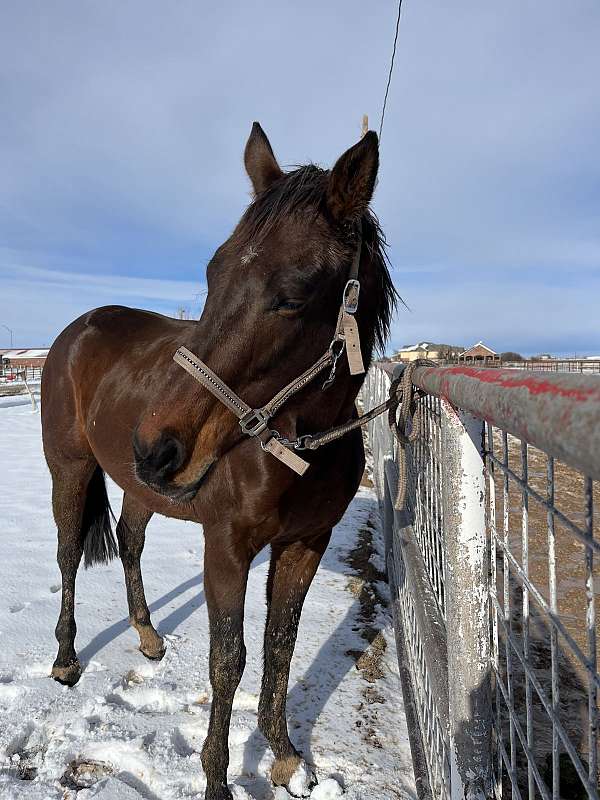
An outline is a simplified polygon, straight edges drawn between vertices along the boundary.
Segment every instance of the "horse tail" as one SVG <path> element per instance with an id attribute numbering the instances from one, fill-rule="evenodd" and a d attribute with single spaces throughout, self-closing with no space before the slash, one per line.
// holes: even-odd
<path id="1" fill-rule="evenodd" d="M 82 533 L 84 544 L 84 563 L 86 568 L 98 563 L 107 563 L 118 555 L 118 548 L 112 528 L 114 517 L 107 494 L 104 472 L 99 465 L 95 469 L 88 486 L 87 491 L 82 523 Z"/>

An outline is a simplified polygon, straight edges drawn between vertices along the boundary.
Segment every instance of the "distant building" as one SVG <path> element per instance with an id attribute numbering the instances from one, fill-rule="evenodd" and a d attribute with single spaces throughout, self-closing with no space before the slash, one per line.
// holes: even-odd
<path id="1" fill-rule="evenodd" d="M 35 377 L 40 375 L 45 363 L 49 350 L 48 348 L 38 348 L 34 349 L 0 349 L 0 375 L 14 375 L 19 372 L 25 371 L 29 377 Z"/>
<path id="2" fill-rule="evenodd" d="M 501 356 L 481 341 L 458 355 L 458 362 L 471 363 L 483 365 L 490 364 L 499 364 L 501 360 Z"/>
<path id="3" fill-rule="evenodd" d="M 462 351 L 462 347 L 443 344 L 437 344 L 429 342 L 421 342 L 414 345 L 408 345 L 399 349 L 391 358 L 395 361 L 412 361 L 422 358 L 432 360 L 448 360 L 456 357 Z"/>
<path id="4" fill-rule="evenodd" d="M 413 345 L 407 345 L 401 348 L 392 356 L 392 360 L 397 361 L 412 361 L 418 358 L 423 358 L 432 357 L 428 355 L 430 344 L 426 342 Z"/>

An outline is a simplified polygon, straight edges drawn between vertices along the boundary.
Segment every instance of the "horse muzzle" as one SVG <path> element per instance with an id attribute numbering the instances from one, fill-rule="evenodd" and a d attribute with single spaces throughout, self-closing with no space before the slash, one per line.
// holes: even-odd
<path id="1" fill-rule="evenodd" d="M 150 444 L 143 443 L 137 431 L 133 433 L 132 442 L 134 456 L 135 474 L 139 481 L 155 492 L 169 498 L 174 502 L 188 502 L 192 500 L 207 476 L 210 469 L 214 463 L 214 459 L 208 459 L 200 466 L 198 477 L 191 482 L 183 485 L 176 483 L 176 475 L 186 461 L 186 449 L 184 445 L 176 436 L 163 431 L 155 441 Z"/>

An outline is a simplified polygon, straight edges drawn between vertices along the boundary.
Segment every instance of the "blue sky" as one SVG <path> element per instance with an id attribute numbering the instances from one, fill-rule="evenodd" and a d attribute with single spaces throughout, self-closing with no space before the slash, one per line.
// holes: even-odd
<path id="1" fill-rule="evenodd" d="M 94 306 L 116 302 L 172 313 L 181 305 L 200 313 L 207 260 L 232 229 L 250 197 L 242 162 L 243 148 L 254 118 L 262 122 L 282 166 L 314 161 L 328 167 L 358 137 L 363 112 L 377 128 L 395 22 L 396 2 L 263 2 L 247 3 L 69 2 L 7 4 L 0 33 L 0 323 L 13 328 L 16 346 L 44 346 L 77 315 Z M 497 350 L 600 354 L 600 89 L 600 4 L 595 0 L 490 3 L 434 0 L 404 0 L 397 58 L 381 148 L 381 170 L 374 205 L 389 240 L 394 282 L 412 311 L 399 310 L 389 348 L 425 338 L 467 345 L 482 339 Z M 0 327 L 0 346 L 9 346 L 8 333 Z"/>

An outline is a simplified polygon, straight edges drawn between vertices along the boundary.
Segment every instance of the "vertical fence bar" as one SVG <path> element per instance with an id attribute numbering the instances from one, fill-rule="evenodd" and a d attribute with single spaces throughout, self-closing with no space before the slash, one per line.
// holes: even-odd
<path id="1" fill-rule="evenodd" d="M 521 461 L 523 485 L 521 498 L 522 504 L 522 566 L 524 574 L 529 578 L 529 496 L 526 488 L 528 484 L 528 443 L 521 441 Z M 523 654 L 525 662 L 529 664 L 530 648 L 530 605 L 529 590 L 525 582 L 522 586 L 522 628 Z M 532 689 L 528 671 L 525 671 L 526 726 L 527 746 L 533 752 L 533 718 Z M 535 785 L 532 765 L 528 760 L 527 764 L 528 772 L 528 800 L 535 800 Z"/>
<path id="2" fill-rule="evenodd" d="M 489 548 L 490 552 L 490 592 L 492 597 L 497 597 L 497 539 L 495 466 L 493 461 L 494 451 L 494 429 L 489 421 L 486 425 L 487 438 L 486 442 L 488 458 L 487 468 L 488 482 L 488 521 L 490 536 Z M 497 678 L 495 684 L 495 726 L 497 770 L 494 776 L 494 788 L 495 796 L 501 800 L 503 793 L 503 786 L 502 733 L 501 692 Z M 500 670 L 499 651 L 498 612 L 496 606 L 492 603 L 492 662 L 497 676 Z"/>
<path id="3" fill-rule="evenodd" d="M 559 702 L 558 642 L 558 635 L 556 627 L 553 623 L 550 628 L 551 660 L 551 686 L 552 710 L 555 716 L 552 721 L 552 800 L 559 800 L 560 769 L 559 754 L 559 734 L 555 722 L 560 713 Z M 548 502 L 547 521 L 548 549 L 548 565 L 550 608 L 554 615 L 558 617 L 555 540 L 555 520 L 553 511 L 555 503 L 554 460 L 550 455 L 547 459 L 547 498 Z"/>
<path id="4" fill-rule="evenodd" d="M 448 659 L 448 687 L 450 730 L 451 795 L 453 800 L 487 800 L 491 789 L 491 707 L 490 672 L 490 634 L 488 610 L 488 556 L 485 519 L 485 486 L 482 421 L 442 400 L 441 407 L 442 440 L 444 453 L 443 508 L 445 529 L 447 594 L 446 598 L 447 630 L 452 632 L 447 641 Z"/>
<path id="5" fill-rule="evenodd" d="M 510 763 L 509 770 L 512 789 L 517 786 L 516 761 L 516 736 L 514 724 L 515 711 L 514 706 L 514 694 L 513 665 L 511 645 L 506 632 L 512 632 L 511 593 L 512 589 L 510 567 L 507 554 L 510 550 L 510 540 L 509 536 L 510 520 L 509 510 L 510 504 L 510 490 L 508 473 L 509 463 L 509 452 L 508 437 L 506 431 L 502 431 L 503 490 L 502 488 L 503 502 L 503 596 L 505 631 L 504 639 L 506 668 L 506 682 L 508 693 L 508 712 L 510 755 Z"/>
<path id="6" fill-rule="evenodd" d="M 596 685 L 593 679 L 597 669 L 596 613 L 595 608 L 594 565 L 594 552 L 591 545 L 594 539 L 593 481 L 586 477 L 584 485 L 585 499 L 585 519 L 586 531 L 590 544 L 585 549 L 586 575 L 586 593 L 587 605 L 586 620 L 588 644 L 588 656 L 592 671 L 588 675 L 588 739 L 589 761 L 589 777 L 592 784 L 597 786 L 598 776 L 598 754 L 597 750 L 598 716 L 598 694 Z"/>

